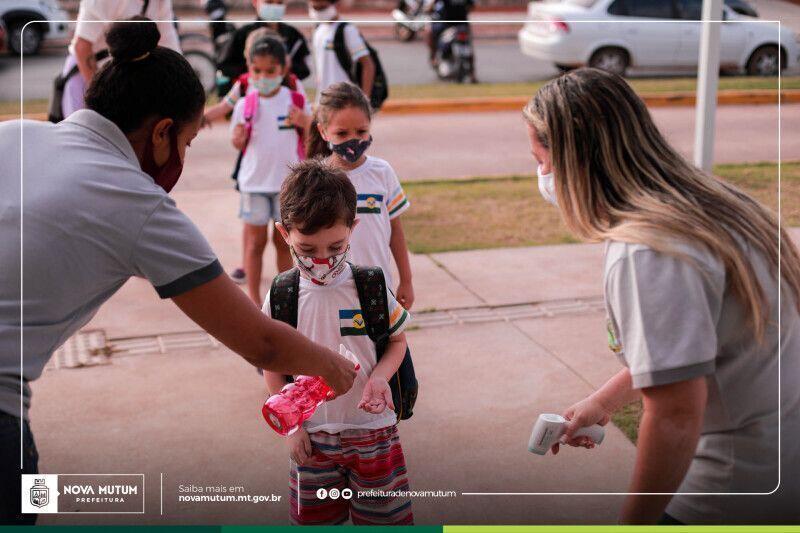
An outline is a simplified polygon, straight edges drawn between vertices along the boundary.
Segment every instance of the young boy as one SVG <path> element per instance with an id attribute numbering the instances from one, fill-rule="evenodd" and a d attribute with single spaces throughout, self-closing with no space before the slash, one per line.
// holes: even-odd
<path id="1" fill-rule="evenodd" d="M 347 261 L 350 237 L 358 222 L 355 217 L 357 200 L 356 191 L 347 174 L 315 158 L 295 165 L 282 185 L 280 196 L 281 223 L 276 226 L 289 246 L 293 259 L 300 274 L 297 313 L 297 330 L 313 340 L 337 350 L 341 343 L 356 354 L 361 370 L 351 391 L 321 405 L 300 430 L 286 438 L 290 459 L 290 517 L 295 524 L 341 524 L 351 517 L 354 524 L 413 524 L 411 502 L 406 496 L 359 496 L 359 491 L 408 491 L 409 487 L 404 457 L 399 437 L 389 381 L 401 365 L 407 346 L 404 330 L 411 317 L 384 286 L 390 316 L 388 345 L 379 361 L 375 345 L 368 336 L 351 265 Z M 264 372 L 269 393 L 277 393 L 286 383 L 286 375 Z M 263 307 L 264 312 L 271 315 L 270 294 Z M 319 494 L 342 494 L 337 499 Z"/>
<path id="2" fill-rule="evenodd" d="M 339 17 L 336 5 L 336 0 L 309 0 L 309 16 L 319 23 L 313 32 L 313 45 L 314 63 L 317 81 L 317 102 L 322 91 L 333 84 L 345 81 L 352 81 L 338 59 L 335 47 L 335 37 L 340 24 L 345 24 L 343 31 L 344 48 L 353 63 L 361 63 L 362 71 L 361 79 L 357 80 L 357 84 L 367 96 L 371 94 L 375 77 L 375 65 L 364 40 L 354 24 L 338 22 Z"/>

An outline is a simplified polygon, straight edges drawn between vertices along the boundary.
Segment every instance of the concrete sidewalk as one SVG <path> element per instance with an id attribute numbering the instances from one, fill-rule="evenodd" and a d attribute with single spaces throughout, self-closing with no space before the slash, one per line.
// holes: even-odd
<path id="1" fill-rule="evenodd" d="M 511 112 L 457 113 L 425 115 L 376 116 L 372 128 L 374 139 L 370 154 L 387 159 L 403 181 L 427 179 L 506 175 L 530 175 L 535 169 L 520 110 Z M 717 110 L 715 161 L 719 163 L 740 163 L 756 161 L 773 161 L 778 159 L 778 105 L 760 105 L 756 106 L 724 106 Z M 184 176 L 176 187 L 177 191 L 220 189 L 232 187 L 229 179 L 236 153 L 230 145 L 228 123 L 218 122 L 210 129 L 203 129 L 192 144 Z M 695 112 L 693 108 L 651 108 L 655 121 L 669 142 L 682 154 L 691 159 L 693 148 Z M 782 135 L 781 155 L 784 161 L 800 159 L 800 136 Z M 782 105 L 781 114 L 785 133 L 788 124 L 800 122 L 800 105 Z"/>
<path id="2" fill-rule="evenodd" d="M 414 500 L 417 524 L 541 523 L 614 523 L 621 496 L 468 495 L 464 493 L 624 492 L 632 471 L 635 448 L 617 428 L 609 425 L 605 442 L 594 451 L 568 450 L 556 457 L 536 457 L 525 449 L 535 415 L 547 411 L 558 412 L 591 392 L 621 367 L 605 345 L 605 314 L 597 301 L 601 293 L 601 245 L 564 245 L 543 247 L 445 253 L 413 257 L 417 302 L 417 326 L 408 333 L 422 389 L 414 418 L 400 425 L 413 490 L 456 491 L 452 498 L 419 497 Z M 287 456 L 283 444 L 260 417 L 265 388 L 251 367 L 224 348 L 209 347 L 113 357 L 110 365 L 46 371 L 33 385 L 32 423 L 41 456 L 42 473 L 145 473 L 147 490 L 145 515 L 74 515 L 42 516 L 41 524 L 231 524 L 282 524 L 287 522 Z M 148 284 L 133 278 L 98 314 L 89 326 L 103 329 L 109 338 L 138 337 L 197 329 L 168 301 L 160 301 Z M 174 194 L 179 206 L 198 223 L 227 269 L 238 263 L 240 226 L 233 217 L 238 197 L 231 191 L 185 191 Z M 247 495 L 282 495 L 283 503 L 179 503 L 180 485 L 240 485 Z M 274 273 L 272 254 L 267 255 L 265 277 Z"/>

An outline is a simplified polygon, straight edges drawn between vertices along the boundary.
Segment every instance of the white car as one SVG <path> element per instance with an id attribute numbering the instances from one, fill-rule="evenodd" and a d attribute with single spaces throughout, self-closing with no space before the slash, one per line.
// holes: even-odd
<path id="1" fill-rule="evenodd" d="M 701 14 L 702 0 L 566 0 L 554 2 L 532 1 L 528 7 L 528 20 L 518 36 L 522 52 L 526 55 L 551 62 L 562 70 L 588 65 L 624 75 L 628 67 L 662 70 L 691 70 L 697 68 L 701 30 Z M 720 62 L 722 69 L 740 71 L 753 75 L 777 75 L 777 71 L 800 64 L 798 37 L 783 25 L 779 37 L 778 24 L 761 22 L 756 18 L 742 14 L 737 5 L 724 5 L 721 31 Z"/>
<path id="2" fill-rule="evenodd" d="M 7 32 L 7 46 L 11 53 L 30 55 L 38 53 L 43 40 L 62 40 L 68 38 L 68 24 L 63 21 L 71 20 L 66 12 L 59 8 L 55 0 L 0 0 L 0 19 L 5 25 Z M 25 24 L 32 21 L 42 21 L 28 25 L 26 29 Z"/>

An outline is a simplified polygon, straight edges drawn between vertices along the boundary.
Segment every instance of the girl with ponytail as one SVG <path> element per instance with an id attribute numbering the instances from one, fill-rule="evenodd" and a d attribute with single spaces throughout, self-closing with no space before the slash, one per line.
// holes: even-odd
<path id="1" fill-rule="evenodd" d="M 396 263 L 400 278 L 396 290 L 397 300 L 408 310 L 415 301 L 407 246 L 399 217 L 410 205 L 395 172 L 388 162 L 380 158 L 364 155 L 372 142 L 370 131 L 372 112 L 369 101 L 360 88 L 349 82 L 340 82 L 332 85 L 322 91 L 307 137 L 306 153 L 309 158 L 317 157 L 324 158 L 332 165 L 345 171 L 355 186 L 358 196 L 357 214 L 360 220 L 359 228 L 351 238 L 351 259 L 354 264 L 381 266 L 390 289 L 395 289 L 392 273 L 390 252 Z"/>

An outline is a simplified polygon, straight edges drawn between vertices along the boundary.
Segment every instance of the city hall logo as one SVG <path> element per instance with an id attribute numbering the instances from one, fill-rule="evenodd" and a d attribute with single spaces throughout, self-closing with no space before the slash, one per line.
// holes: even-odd
<path id="1" fill-rule="evenodd" d="M 45 507 L 50 502 L 49 493 L 49 489 L 44 478 L 38 478 L 34 480 L 34 484 L 30 489 L 29 494 L 31 506 L 32 505 L 39 508 Z"/>

